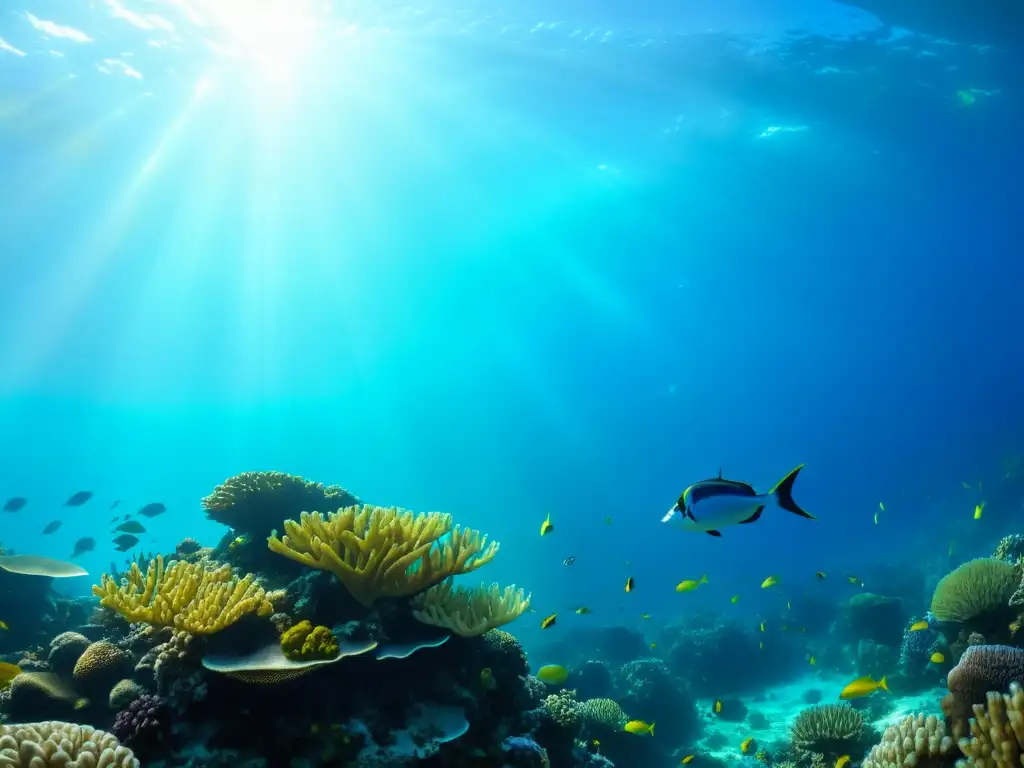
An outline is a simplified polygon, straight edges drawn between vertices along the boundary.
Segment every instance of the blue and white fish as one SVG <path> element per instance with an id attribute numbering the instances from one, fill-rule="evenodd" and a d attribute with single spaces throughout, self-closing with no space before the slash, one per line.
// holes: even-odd
<path id="1" fill-rule="evenodd" d="M 745 483 L 721 478 L 721 471 L 718 478 L 701 481 L 686 488 L 676 503 L 662 519 L 663 523 L 672 524 L 685 530 L 705 532 L 713 536 L 721 536 L 721 529 L 729 526 L 755 522 L 769 504 L 806 518 L 815 519 L 812 515 L 800 508 L 792 498 L 792 489 L 797 476 L 804 465 L 800 465 L 787 475 L 766 494 L 758 494 L 753 487 Z"/>

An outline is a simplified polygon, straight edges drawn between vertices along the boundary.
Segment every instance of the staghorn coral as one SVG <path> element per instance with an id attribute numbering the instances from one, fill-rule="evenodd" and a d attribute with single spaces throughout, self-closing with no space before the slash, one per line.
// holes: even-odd
<path id="1" fill-rule="evenodd" d="M 1021 755 L 1024 744 L 1024 692 L 1018 683 L 1011 683 L 1008 694 L 988 692 L 985 705 L 975 704 L 973 708 L 974 717 L 970 722 L 971 738 L 962 738 L 959 742 L 960 749 L 967 758 L 964 763 L 972 768 L 1019 768 L 1022 763 Z"/>
<path id="2" fill-rule="evenodd" d="M 488 563 L 499 549 L 496 541 L 488 544 L 485 536 L 471 529 L 452 528 L 452 515 L 438 513 L 418 514 L 393 508 L 354 504 L 327 515 L 303 512 L 299 521 L 289 520 L 284 522 L 285 536 L 270 536 L 268 543 L 270 550 L 305 565 L 334 573 L 361 605 L 368 606 L 381 597 L 398 597 L 412 595 L 436 584 L 449 576 L 466 573 Z"/>
<path id="3" fill-rule="evenodd" d="M 53 721 L 0 726 L 0 764 L 6 768 L 106 768 L 139 768 L 139 764 L 130 749 L 121 745 L 113 735 L 85 725 L 79 725 L 63 722 Z"/>
<path id="4" fill-rule="evenodd" d="M 803 710 L 797 717 L 791 728 L 791 744 L 796 753 L 821 753 L 833 759 L 839 755 L 852 753 L 861 737 L 864 725 L 861 713 L 846 704 L 823 704 Z"/>
<path id="5" fill-rule="evenodd" d="M 120 584 L 110 576 L 104 573 L 101 586 L 93 586 L 93 594 L 100 598 L 101 606 L 114 610 L 132 623 L 142 621 L 155 626 L 172 626 L 195 635 L 214 633 L 226 628 L 248 613 L 256 612 L 260 616 L 269 615 L 273 610 L 262 587 L 255 583 L 255 576 L 250 574 L 240 579 L 233 575 L 229 566 L 211 569 L 177 560 L 165 569 L 162 555 L 155 559 L 151 560 L 144 576 L 136 562 Z"/>
<path id="6" fill-rule="evenodd" d="M 76 684 L 86 690 L 95 691 L 102 689 L 106 690 L 130 668 L 131 656 L 109 641 L 99 641 L 89 645 L 74 664 L 73 677 Z"/>
<path id="7" fill-rule="evenodd" d="M 611 699 L 605 698 L 594 698 L 578 704 L 578 710 L 585 725 L 593 731 L 621 731 L 629 719 L 618 703 Z"/>
<path id="8" fill-rule="evenodd" d="M 283 525 L 284 521 L 304 511 L 331 511 L 359 503 L 358 498 L 339 486 L 328 486 L 286 473 L 273 471 L 243 472 L 227 479 L 202 501 L 207 517 L 240 532 L 249 533 L 255 538 L 262 538 Z"/>
<path id="9" fill-rule="evenodd" d="M 411 601 L 413 616 L 422 623 L 443 628 L 465 637 L 479 636 L 493 629 L 509 623 L 517 618 L 529 607 L 530 599 L 522 590 L 512 586 L 502 589 L 495 583 L 489 587 L 482 585 L 473 589 L 454 588 L 450 579 L 415 596 Z"/>
<path id="10" fill-rule="evenodd" d="M 982 617 L 990 613 L 1003 611 L 1017 588 L 1020 580 L 1018 571 L 1014 566 L 1000 559 L 990 557 L 974 559 L 963 564 L 942 578 L 936 586 L 931 603 L 931 611 L 939 621 L 965 622 Z"/>
<path id="11" fill-rule="evenodd" d="M 280 642 L 284 655 L 290 659 L 301 660 L 333 659 L 339 652 L 338 641 L 326 626 L 314 626 L 307 620 L 303 620 L 282 634 Z"/>
<path id="12" fill-rule="evenodd" d="M 937 768 L 944 764 L 951 764 L 955 756 L 955 742 L 946 732 L 944 723 L 933 715 L 929 716 L 919 714 L 908 716 L 897 725 L 890 726 L 885 731 L 880 742 L 872 748 L 869 754 L 863 761 L 862 768 L 914 768 L 924 762 L 931 768 Z"/>
<path id="13" fill-rule="evenodd" d="M 1011 683 L 1024 680 L 1024 650 L 1009 646 L 995 645 L 977 645 L 966 648 L 957 665 L 947 674 L 948 695 L 943 698 L 942 707 L 955 738 L 966 736 L 968 725 L 967 720 L 971 715 L 973 706 L 985 703 L 987 692 L 994 690 L 1006 690 Z"/>

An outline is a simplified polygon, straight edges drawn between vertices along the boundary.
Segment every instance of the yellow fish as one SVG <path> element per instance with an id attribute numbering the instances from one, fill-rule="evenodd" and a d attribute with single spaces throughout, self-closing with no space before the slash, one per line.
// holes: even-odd
<path id="1" fill-rule="evenodd" d="M 743 754 L 747 754 L 751 748 L 754 743 L 754 737 L 749 737 L 741 743 L 741 750 Z"/>
<path id="2" fill-rule="evenodd" d="M 653 733 L 655 725 L 653 722 L 649 724 L 641 720 L 631 720 L 624 727 L 624 731 L 634 734 L 640 735 L 647 734 L 653 736 Z"/>
<path id="3" fill-rule="evenodd" d="M 835 768 L 842 768 L 850 762 L 850 755 L 841 755 L 837 760 L 835 764 Z"/>
<path id="4" fill-rule="evenodd" d="M 885 507 L 883 502 L 880 501 L 879 504 L 879 508 L 881 511 L 885 511 Z"/>
<path id="5" fill-rule="evenodd" d="M 762 633 L 765 632 L 765 623 L 763 622 L 761 622 L 759 626 Z"/>
<path id="6" fill-rule="evenodd" d="M 598 739 L 594 739 L 591 743 L 593 747 L 600 747 L 601 743 Z"/>
<path id="7" fill-rule="evenodd" d="M 985 506 L 985 502 L 983 501 L 977 505 L 976 505 L 974 513 L 974 519 L 977 520 L 981 519 L 983 511 Z"/>
<path id="8" fill-rule="evenodd" d="M 944 662 L 945 658 L 943 654 L 936 651 L 930 657 L 930 662 L 934 664 L 940 664 Z"/>
<path id="9" fill-rule="evenodd" d="M 863 586 L 863 582 L 859 578 L 855 576 L 848 576 L 848 582 L 855 585 Z"/>
<path id="10" fill-rule="evenodd" d="M 1012 638 L 1020 629 L 1021 623 L 1019 618 L 1009 624 L 1009 628 Z"/>
<path id="11" fill-rule="evenodd" d="M 23 673 L 23 670 L 17 665 L 4 662 L 0 662 L 0 689 L 6 688 L 14 678 Z"/>
<path id="12" fill-rule="evenodd" d="M 723 704 L 721 700 L 715 700 L 713 707 L 713 712 L 717 714 L 721 712 Z"/>
<path id="13" fill-rule="evenodd" d="M 875 511 L 874 516 L 874 524 L 878 524 L 879 517 L 879 513 Z"/>
<path id="14" fill-rule="evenodd" d="M 488 691 L 496 689 L 497 685 L 494 679 L 492 670 L 489 668 L 483 668 L 480 673 L 481 688 Z"/>
<path id="15" fill-rule="evenodd" d="M 545 665 L 538 669 L 536 676 L 541 681 L 550 685 L 560 685 L 568 679 L 569 673 L 565 667 L 560 665 Z"/>
<path id="16" fill-rule="evenodd" d="M 680 760 L 680 764 L 686 765 L 690 763 L 694 759 L 695 755 L 689 754 L 685 756 Z"/>
<path id="17" fill-rule="evenodd" d="M 740 598 L 740 594 L 739 596 L 738 594 L 733 596 L 729 601 L 733 604 L 739 603 L 738 602 Z"/>
<path id="18" fill-rule="evenodd" d="M 0 620 L 0 629 L 7 631 L 9 631 L 9 627 L 7 623 L 4 621 Z"/>
<path id="19" fill-rule="evenodd" d="M 640 615 L 640 618 L 643 619 L 647 620 L 651 618 L 649 614 L 645 613 Z"/>
<path id="20" fill-rule="evenodd" d="M 575 610 L 575 613 L 579 615 L 587 615 L 591 613 L 591 610 L 585 606 L 581 606 Z"/>
<path id="21" fill-rule="evenodd" d="M 554 527 L 551 521 L 551 517 L 549 512 L 547 515 L 540 528 L 540 535 L 543 537 L 549 533 L 553 532 Z"/>
<path id="22" fill-rule="evenodd" d="M 760 641 L 759 643 L 759 647 L 762 651 L 764 648 L 764 646 L 763 641 Z"/>
<path id="23" fill-rule="evenodd" d="M 815 656 L 811 655 L 809 658 L 809 665 L 813 666 L 816 665 L 816 660 Z"/>
<path id="24" fill-rule="evenodd" d="M 653 642 L 650 645 L 651 650 L 652 649 L 656 649 L 657 648 L 657 644 Z"/>
<path id="25" fill-rule="evenodd" d="M 908 630 L 914 632 L 923 630 L 928 629 L 929 626 L 927 620 L 919 620 L 911 625 Z"/>
<path id="26" fill-rule="evenodd" d="M 626 581 L 625 588 L 625 593 L 629 593 L 633 590 L 634 586 L 634 581 L 633 577 L 628 577 Z"/>
<path id="27" fill-rule="evenodd" d="M 787 610 L 791 610 L 791 601 L 787 600 L 787 602 L 786 604 Z"/>
<path id="28" fill-rule="evenodd" d="M 773 575 L 766 578 L 761 584 L 761 588 L 768 588 L 778 584 L 780 581 L 780 577 Z"/>
<path id="29" fill-rule="evenodd" d="M 840 699 L 845 700 L 849 700 L 858 698 L 869 695 L 879 689 L 888 691 L 886 678 L 884 675 L 880 681 L 875 681 L 871 676 L 866 676 L 856 679 L 847 685 L 842 691 L 840 695 Z"/>
<path id="30" fill-rule="evenodd" d="M 709 583 L 706 573 L 698 580 L 687 580 L 681 581 L 675 588 L 676 593 L 683 593 L 691 591 L 698 588 L 701 585 Z"/>
<path id="31" fill-rule="evenodd" d="M 557 616 L 557 612 L 543 619 L 540 626 L 542 630 L 547 629 L 555 625 Z"/>

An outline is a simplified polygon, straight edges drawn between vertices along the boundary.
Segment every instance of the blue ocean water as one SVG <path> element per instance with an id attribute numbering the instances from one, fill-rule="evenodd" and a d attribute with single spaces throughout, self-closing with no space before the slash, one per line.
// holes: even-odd
<path id="1" fill-rule="evenodd" d="M 26 509 L 2 515 L 2 546 L 66 559 L 83 535 L 100 543 L 77 561 L 94 575 L 125 558 L 109 544 L 109 518 L 161 500 L 170 512 L 147 523 L 139 548 L 165 552 L 186 535 L 213 545 L 225 530 L 206 520 L 198 503 L 221 480 L 242 470 L 277 469 L 344 486 L 372 503 L 446 512 L 502 542 L 484 578 L 528 588 L 535 610 L 515 625 L 526 646 L 541 642 L 540 616 L 644 629 L 700 610 L 767 611 L 812 588 L 839 599 L 850 573 L 867 582 L 895 563 L 934 564 L 936 576 L 1018 528 L 1024 491 L 1019 475 L 1024 371 L 1017 307 L 1024 281 L 1021 259 L 1020 51 L 892 28 L 865 11 L 831 2 L 564 3 L 252 3 L 151 0 L 60 3 L 41 1 L 0 13 L 0 497 L 26 496 Z M 658 522 L 686 485 L 719 473 L 764 489 L 804 462 L 795 494 L 815 522 L 774 511 L 717 539 L 667 529 Z M 61 508 L 69 494 L 86 488 L 97 495 L 85 508 Z M 708 574 L 708 587 L 677 595 L 675 583 Z M 556 530 L 542 539 L 538 527 L 549 512 Z M 788 590 L 759 590 L 773 573 Z M 54 535 L 39 533 L 53 519 L 64 523 Z"/>

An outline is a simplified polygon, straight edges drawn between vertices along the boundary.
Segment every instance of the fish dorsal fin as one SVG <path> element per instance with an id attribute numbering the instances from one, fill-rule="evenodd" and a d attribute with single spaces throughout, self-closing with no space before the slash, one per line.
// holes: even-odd
<path id="1" fill-rule="evenodd" d="M 718 479 L 722 479 L 723 477 L 723 471 L 721 467 L 719 471 Z"/>

